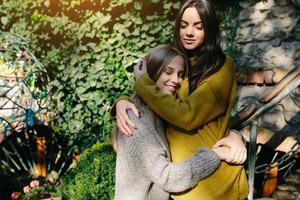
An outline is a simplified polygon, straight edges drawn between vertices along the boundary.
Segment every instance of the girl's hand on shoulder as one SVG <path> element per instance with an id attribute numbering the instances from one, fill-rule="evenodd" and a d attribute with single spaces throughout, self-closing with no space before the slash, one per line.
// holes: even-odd
<path id="1" fill-rule="evenodd" d="M 147 68 L 148 56 L 144 56 L 146 57 L 141 58 L 135 66 L 134 69 L 135 80 L 138 80 L 143 74 L 147 73 Z"/>
<path id="2" fill-rule="evenodd" d="M 135 105 L 132 103 L 128 101 L 124 100 L 121 100 L 117 102 L 116 107 L 116 118 L 117 126 L 120 132 L 127 136 L 132 136 L 133 132 L 133 129 L 136 129 L 136 125 L 130 120 L 127 114 L 127 110 L 129 109 L 133 111 L 134 114 L 138 117 L 140 117 L 139 113 Z"/>
<path id="3" fill-rule="evenodd" d="M 230 159 L 226 160 L 228 162 L 236 164 L 241 164 L 246 161 L 247 155 L 247 150 L 244 144 L 240 135 L 234 131 L 230 131 L 230 134 L 226 137 L 223 138 L 216 143 L 213 147 L 222 147 L 222 146 L 231 148 L 230 149 L 230 154 L 229 152 Z"/>

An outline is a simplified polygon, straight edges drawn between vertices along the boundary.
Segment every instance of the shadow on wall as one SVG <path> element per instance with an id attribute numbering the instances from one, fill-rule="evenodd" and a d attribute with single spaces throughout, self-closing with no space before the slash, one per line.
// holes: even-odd
<path id="1" fill-rule="evenodd" d="M 238 67 L 243 68 L 269 69 L 276 67 L 290 69 L 300 64 L 300 9 L 289 0 L 263 0 L 259 1 L 255 0 L 243 0 L 238 3 L 242 8 L 238 20 L 240 25 L 237 31 L 237 47 L 241 50 L 242 54 L 238 61 Z"/>

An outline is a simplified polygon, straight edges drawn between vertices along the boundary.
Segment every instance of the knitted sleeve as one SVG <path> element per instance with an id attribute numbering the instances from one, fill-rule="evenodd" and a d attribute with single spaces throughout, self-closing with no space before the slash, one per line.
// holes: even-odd
<path id="1" fill-rule="evenodd" d="M 135 89 L 137 93 L 151 108 L 153 110 L 164 119 L 170 123 L 187 131 L 190 131 L 202 126 L 225 112 L 231 96 L 231 95 L 236 93 L 231 90 L 236 88 L 235 87 L 234 67 L 231 59 L 227 59 L 223 67 L 217 72 L 209 77 L 202 83 L 183 101 L 171 95 L 165 94 L 159 91 L 154 82 L 153 82 L 146 73 L 139 79 L 137 81 L 135 85 Z"/>
<path id="2" fill-rule="evenodd" d="M 159 135 L 154 128 L 149 126 L 149 121 L 142 114 L 142 118 L 137 118 L 133 113 L 129 111 L 129 116 L 133 122 L 137 124 L 137 128 L 132 136 L 125 139 L 129 149 L 128 151 L 130 162 L 135 162 L 136 171 L 141 173 L 142 176 L 146 176 L 166 191 L 171 192 L 181 192 L 196 185 L 198 181 L 211 175 L 220 165 L 220 159 L 214 151 L 204 148 L 199 149 L 199 151 L 191 157 L 183 162 L 177 163 L 172 163 L 168 157 L 167 153 L 159 141 Z"/>

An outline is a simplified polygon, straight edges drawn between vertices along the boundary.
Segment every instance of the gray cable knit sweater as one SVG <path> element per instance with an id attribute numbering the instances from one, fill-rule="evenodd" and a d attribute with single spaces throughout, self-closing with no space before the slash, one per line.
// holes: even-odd
<path id="1" fill-rule="evenodd" d="M 172 163 L 165 133 L 164 124 L 162 120 L 153 113 L 147 105 L 140 104 L 141 106 L 137 105 L 141 115 L 141 118 L 136 117 L 132 111 L 128 111 L 129 117 L 138 126 L 132 137 L 127 137 L 120 133 L 117 136 L 117 154 L 116 173 L 115 196 L 115 200 L 168 200 L 170 197 L 169 192 L 182 192 L 196 185 L 198 181 L 211 175 L 220 165 L 220 159 L 214 151 L 201 147 L 197 153 L 185 161 L 180 163 Z"/>

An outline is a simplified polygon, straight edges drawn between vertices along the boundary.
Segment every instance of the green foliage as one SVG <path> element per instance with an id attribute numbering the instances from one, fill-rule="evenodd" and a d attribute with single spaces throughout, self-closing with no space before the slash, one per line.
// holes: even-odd
<path id="1" fill-rule="evenodd" d="M 56 133 L 69 136 L 70 142 L 74 144 L 80 149 L 87 147 L 99 140 L 105 140 L 108 136 L 112 127 L 112 121 L 108 113 L 111 105 L 119 95 L 131 95 L 133 88 L 133 67 L 139 58 L 143 57 L 150 49 L 158 44 L 171 42 L 174 20 L 181 1 L 164 0 L 160 1 L 154 0 L 149 1 L 135 0 L 115 0 L 111 1 L 99 0 L 61 0 L 55 1 L 45 0 L 5 0 L 0 5 L 0 30 L 20 35 L 30 40 L 31 48 L 39 59 L 46 67 L 50 73 L 53 98 L 51 109 L 53 115 L 52 126 Z M 236 24 L 232 23 L 235 11 L 229 13 L 225 9 L 223 29 L 228 31 L 225 39 L 229 41 L 227 47 L 230 55 L 234 55 L 234 43 Z"/>
<path id="2" fill-rule="evenodd" d="M 108 112 L 115 99 L 122 94 L 132 94 L 133 77 L 132 72 L 134 64 L 147 53 L 149 49 L 160 43 L 170 43 L 176 10 L 179 6 L 179 1 L 165 0 L 161 1 L 121 0 L 108 1 L 100 0 L 76 0 L 72 1 L 62 0 L 57 1 L 25 0 L 6 0 L 0 6 L 0 30 L 20 35 L 30 40 L 35 54 L 46 67 L 52 80 L 51 84 L 53 93 L 53 100 L 52 105 L 53 117 L 52 126 L 57 133 L 70 136 L 71 142 L 75 142 L 80 149 L 89 146 L 99 139 L 104 139 L 111 129 L 112 125 Z"/>
<path id="3" fill-rule="evenodd" d="M 221 21 L 220 27 L 222 31 L 222 34 L 224 42 L 224 48 L 226 52 L 227 55 L 231 56 L 234 60 L 236 65 L 239 65 L 239 60 L 241 55 L 241 51 L 237 48 L 236 41 L 236 35 L 237 29 L 239 25 L 238 18 L 238 16 L 240 9 L 239 5 L 237 0 L 229 1 L 231 2 L 225 1 L 221 2 L 217 5 L 219 6 L 218 12 L 217 12 Z"/>
<path id="4" fill-rule="evenodd" d="M 79 200 L 97 200 L 99 199 L 104 200 L 113 199 L 114 191 L 115 164 L 115 154 L 112 147 L 109 143 L 97 143 L 91 147 L 85 150 L 81 155 L 80 160 L 75 168 L 71 170 L 64 176 L 62 185 L 60 189 L 62 194 L 66 199 Z"/>
<path id="5" fill-rule="evenodd" d="M 292 3 L 299 8 L 300 8 L 300 0 L 292 0 Z"/>

